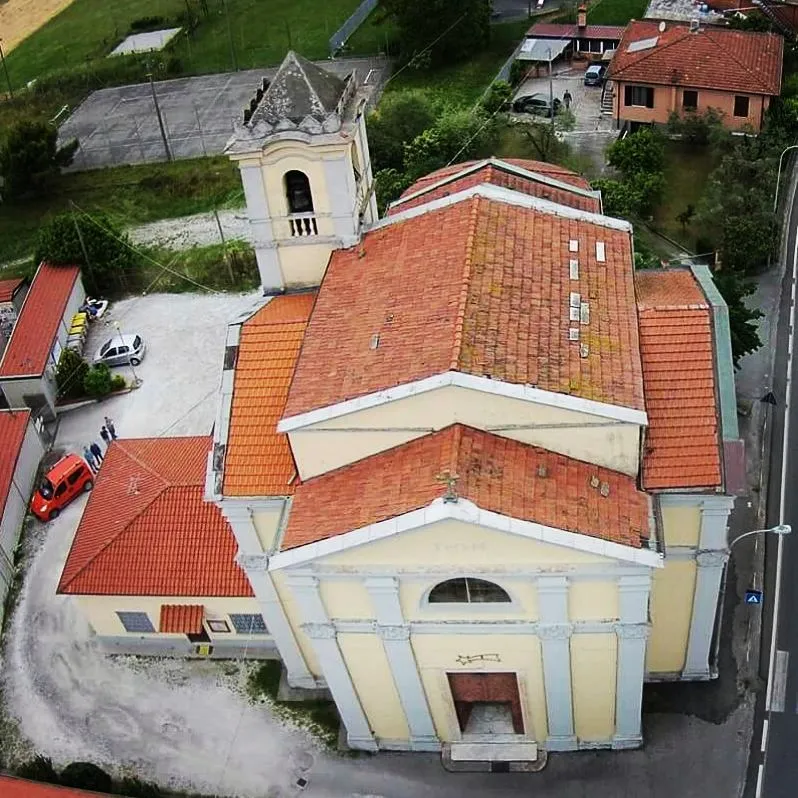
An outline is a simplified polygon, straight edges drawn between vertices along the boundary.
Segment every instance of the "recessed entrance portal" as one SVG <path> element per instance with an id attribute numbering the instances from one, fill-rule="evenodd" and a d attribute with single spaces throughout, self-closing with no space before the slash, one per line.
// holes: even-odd
<path id="1" fill-rule="evenodd" d="M 460 729 L 464 736 L 507 734 L 524 734 L 525 730 L 516 673 L 449 673 L 448 677 Z"/>

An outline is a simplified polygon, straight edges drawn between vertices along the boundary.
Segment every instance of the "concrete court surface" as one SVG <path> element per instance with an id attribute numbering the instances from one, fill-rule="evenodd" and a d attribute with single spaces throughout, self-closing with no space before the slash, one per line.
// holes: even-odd
<path id="1" fill-rule="evenodd" d="M 150 85 L 143 83 L 95 91 L 77 108 L 59 130 L 60 146 L 77 137 L 80 145 L 71 166 L 72 171 L 128 164 L 165 161 L 166 153 L 160 132 Z M 274 77 L 276 67 L 183 78 L 156 82 L 155 87 L 167 137 L 173 157 L 179 159 L 221 154 L 233 131 L 233 120 L 240 117 L 263 79 Z M 382 57 L 319 61 L 319 66 L 343 77 L 356 68 L 363 81 L 372 72 L 368 81 L 378 87 L 387 79 L 389 62 Z"/>

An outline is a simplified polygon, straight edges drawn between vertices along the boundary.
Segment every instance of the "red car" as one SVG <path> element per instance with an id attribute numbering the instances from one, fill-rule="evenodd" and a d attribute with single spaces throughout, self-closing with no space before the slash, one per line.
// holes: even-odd
<path id="1" fill-rule="evenodd" d="M 51 520 L 57 517 L 62 509 L 81 493 L 93 489 L 93 475 L 87 463 L 80 457 L 74 454 L 68 454 L 60 459 L 47 473 L 39 487 L 32 496 L 30 507 L 35 516 L 43 521 Z"/>

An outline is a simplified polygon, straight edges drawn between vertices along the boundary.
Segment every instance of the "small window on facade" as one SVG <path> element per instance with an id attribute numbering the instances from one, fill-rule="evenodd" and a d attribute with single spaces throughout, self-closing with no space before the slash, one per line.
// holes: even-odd
<path id="1" fill-rule="evenodd" d="M 285 174 L 285 187 L 289 213 L 310 213 L 314 211 L 309 181 L 307 177 L 302 171 L 292 170 Z"/>
<path id="2" fill-rule="evenodd" d="M 509 603 L 511 599 L 505 590 L 494 583 L 484 580 L 466 577 L 448 580 L 437 585 L 431 590 L 428 599 L 429 603 Z"/>
<path id="3" fill-rule="evenodd" d="M 237 634 L 268 634 L 268 630 L 262 617 L 260 614 L 230 614 L 230 619 Z"/>
<path id="4" fill-rule="evenodd" d="M 151 633 L 156 632 L 147 613 L 143 612 L 125 612 L 117 611 L 117 615 L 120 621 L 127 632 Z"/>
<path id="5" fill-rule="evenodd" d="M 698 106 L 698 92 L 694 90 L 683 90 L 683 109 L 687 111 L 695 111 Z"/>
<path id="6" fill-rule="evenodd" d="M 638 86 L 625 86 L 624 93 L 624 105 L 629 106 L 654 108 L 654 90 L 652 87 Z"/>
<path id="7" fill-rule="evenodd" d="M 206 622 L 210 631 L 216 633 L 226 633 L 230 632 L 230 627 L 226 620 L 212 619 L 207 619 Z"/>
<path id="8" fill-rule="evenodd" d="M 733 115 L 736 117 L 749 117 L 749 97 L 745 96 L 734 96 L 734 106 Z"/>

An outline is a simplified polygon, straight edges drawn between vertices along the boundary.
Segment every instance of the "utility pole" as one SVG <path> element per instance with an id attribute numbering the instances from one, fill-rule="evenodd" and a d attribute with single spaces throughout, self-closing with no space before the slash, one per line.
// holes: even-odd
<path id="1" fill-rule="evenodd" d="M 168 162 L 173 160 L 166 133 L 154 84 L 153 74 L 148 72 L 147 76 L 149 79 L 155 110 L 166 155 Z"/>
<path id="2" fill-rule="evenodd" d="M 6 81 L 8 88 L 9 98 L 12 99 L 14 98 L 13 90 L 8 71 L 2 46 L 2 39 L 0 39 L 0 60 L 5 76 Z"/>
<path id="3" fill-rule="evenodd" d="M 225 11 L 228 35 L 230 47 L 233 70 L 237 72 L 239 67 L 238 68 L 237 56 L 235 48 L 228 3 L 227 0 L 223 0 L 223 3 Z"/>
<path id="4" fill-rule="evenodd" d="M 224 260 L 227 266 L 231 285 L 235 285 L 235 279 L 224 235 L 223 230 L 217 208 L 214 207 L 213 212 L 220 236 L 221 244 L 222 242 Z"/>
<path id="5" fill-rule="evenodd" d="M 552 52 L 550 46 L 548 49 L 548 66 L 549 84 L 550 106 L 550 117 L 552 130 L 554 127 L 554 121 L 555 111 L 553 103 L 553 86 L 552 63 Z"/>

